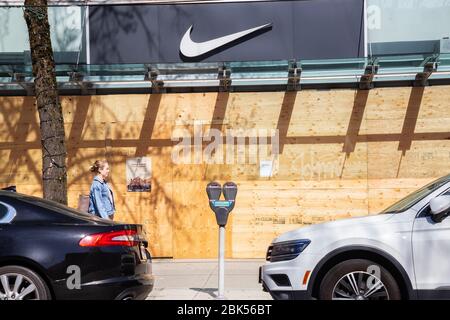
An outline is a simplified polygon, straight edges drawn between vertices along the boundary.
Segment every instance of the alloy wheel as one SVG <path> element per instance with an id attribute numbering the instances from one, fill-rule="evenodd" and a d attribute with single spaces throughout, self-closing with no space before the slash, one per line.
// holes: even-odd
<path id="1" fill-rule="evenodd" d="M 0 300 L 39 300 L 39 293 L 34 282 L 27 277 L 21 274 L 15 273 L 8 273 L 0 275 Z"/>
<path id="2" fill-rule="evenodd" d="M 344 276 L 339 279 L 334 287 L 332 295 L 332 300 L 389 300 L 389 295 L 386 287 L 380 279 L 374 275 L 363 271 L 355 271 L 344 275 Z"/>

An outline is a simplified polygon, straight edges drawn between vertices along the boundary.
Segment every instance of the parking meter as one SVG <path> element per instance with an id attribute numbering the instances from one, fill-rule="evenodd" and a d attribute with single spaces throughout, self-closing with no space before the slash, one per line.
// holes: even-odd
<path id="1" fill-rule="evenodd" d="M 237 185 L 233 182 L 226 182 L 223 186 L 223 192 L 225 199 L 226 200 L 231 202 L 231 206 L 229 209 L 230 213 L 233 210 L 237 193 Z"/>
<path id="2" fill-rule="evenodd" d="M 225 299 L 224 294 L 224 278 L 225 256 L 225 227 L 227 223 L 228 217 L 235 205 L 235 201 L 237 193 L 237 185 L 232 182 L 225 183 L 222 188 L 220 184 L 216 182 L 212 182 L 207 185 L 206 190 L 209 200 L 210 207 L 215 214 L 217 223 L 219 226 L 219 255 L 218 294 L 217 299 Z M 219 200 L 222 193 L 224 194 L 225 200 Z"/>
<path id="3" fill-rule="evenodd" d="M 222 188 L 220 184 L 216 182 L 210 182 L 207 186 L 206 191 L 208 195 L 210 202 L 219 200 L 220 197 L 222 192 Z"/>
<path id="4" fill-rule="evenodd" d="M 233 209 L 235 204 L 235 200 L 237 192 L 237 188 L 236 184 L 232 182 L 228 182 L 224 184 L 223 189 L 220 184 L 216 182 L 212 182 L 208 184 L 206 189 L 209 200 L 210 207 L 215 214 L 217 223 L 220 226 L 226 226 L 229 214 Z M 222 193 L 222 191 L 225 197 L 225 201 L 219 200 Z"/>

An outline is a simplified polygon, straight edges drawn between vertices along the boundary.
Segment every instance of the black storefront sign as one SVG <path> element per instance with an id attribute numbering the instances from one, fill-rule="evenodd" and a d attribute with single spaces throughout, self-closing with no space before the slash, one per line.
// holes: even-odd
<path id="1" fill-rule="evenodd" d="M 247 61 L 302 59 L 334 59 L 364 57 L 364 0 L 311 0 L 309 1 L 284 1 L 190 4 L 164 5 L 160 4 L 101 6 L 90 7 L 89 20 L 90 64 L 145 63 L 202 62 Z"/>

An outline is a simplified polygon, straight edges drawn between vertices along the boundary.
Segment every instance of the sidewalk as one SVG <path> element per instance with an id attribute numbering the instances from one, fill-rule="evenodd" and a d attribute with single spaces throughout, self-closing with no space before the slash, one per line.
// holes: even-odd
<path id="1" fill-rule="evenodd" d="M 200 260 L 171 260 L 161 259 L 159 260 L 153 260 L 153 273 L 156 279 L 155 286 L 153 290 L 147 299 L 152 300 L 208 300 L 215 299 L 217 295 L 218 279 L 218 265 L 217 260 L 204 259 Z M 225 298 L 229 300 L 270 300 L 271 298 L 267 292 L 263 292 L 261 284 L 258 283 L 258 273 L 259 267 L 265 263 L 265 259 L 230 259 L 225 261 Z"/>

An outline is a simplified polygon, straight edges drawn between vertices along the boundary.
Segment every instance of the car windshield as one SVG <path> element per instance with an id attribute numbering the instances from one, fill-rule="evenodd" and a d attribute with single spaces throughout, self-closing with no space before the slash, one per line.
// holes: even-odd
<path id="1" fill-rule="evenodd" d="M 450 182 L 450 175 L 448 175 L 432 182 L 418 190 L 407 196 L 393 205 L 392 205 L 380 213 L 385 214 L 397 213 L 402 212 L 410 208 L 433 192 L 447 183 Z"/>

